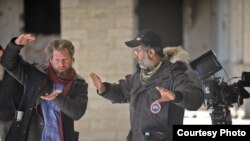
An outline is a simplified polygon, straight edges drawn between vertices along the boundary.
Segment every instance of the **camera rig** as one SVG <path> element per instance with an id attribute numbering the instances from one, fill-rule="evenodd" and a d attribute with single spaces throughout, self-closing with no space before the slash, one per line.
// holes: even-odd
<path id="1" fill-rule="evenodd" d="M 207 109 L 212 109 L 212 113 L 210 113 L 211 118 L 213 126 L 214 125 L 219 125 L 224 124 L 228 125 L 232 124 L 232 120 L 231 113 L 229 109 L 229 107 L 233 107 L 233 104 L 236 103 L 240 106 L 243 104 L 243 99 L 248 98 L 249 98 L 250 94 L 243 88 L 245 87 L 249 87 L 250 85 L 250 72 L 242 72 L 240 81 L 233 83 L 232 84 L 229 78 L 229 82 L 225 82 L 223 78 L 221 77 L 216 77 L 215 74 L 216 73 L 222 69 L 223 69 L 222 66 L 217 59 L 213 51 L 210 50 L 196 59 L 190 62 L 190 65 L 192 69 L 196 72 L 198 76 L 202 81 L 202 87 L 204 94 L 204 104 Z"/>

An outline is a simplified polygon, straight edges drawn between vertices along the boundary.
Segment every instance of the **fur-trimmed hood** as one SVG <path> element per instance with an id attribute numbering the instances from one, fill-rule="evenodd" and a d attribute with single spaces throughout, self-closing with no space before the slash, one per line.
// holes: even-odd
<path id="1" fill-rule="evenodd" d="M 183 62 L 187 64 L 189 60 L 189 54 L 180 46 L 176 46 L 178 47 L 168 47 L 164 48 L 163 52 L 165 56 L 169 59 L 171 63 L 177 63 L 175 62 L 179 61 Z"/>

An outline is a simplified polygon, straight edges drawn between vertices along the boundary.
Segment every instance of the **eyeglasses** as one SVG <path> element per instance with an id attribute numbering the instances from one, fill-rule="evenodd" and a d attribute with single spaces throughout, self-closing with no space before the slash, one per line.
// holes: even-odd
<path id="1" fill-rule="evenodd" d="M 133 51 L 136 55 L 140 52 L 143 52 L 145 50 L 141 49 L 134 49 Z"/>

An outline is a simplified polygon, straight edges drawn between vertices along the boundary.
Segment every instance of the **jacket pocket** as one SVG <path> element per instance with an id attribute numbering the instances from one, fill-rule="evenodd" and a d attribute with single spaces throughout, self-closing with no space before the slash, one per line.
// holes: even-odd
<path id="1" fill-rule="evenodd" d="M 144 137 L 146 141 L 165 141 L 167 138 L 167 129 L 165 129 L 162 127 L 148 127 L 144 129 L 143 132 Z"/>

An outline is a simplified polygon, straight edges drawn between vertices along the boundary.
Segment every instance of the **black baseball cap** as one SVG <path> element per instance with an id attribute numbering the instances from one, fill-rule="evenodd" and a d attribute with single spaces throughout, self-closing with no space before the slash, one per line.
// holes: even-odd
<path id="1" fill-rule="evenodd" d="M 145 30 L 143 31 L 142 31 L 137 35 L 135 39 L 125 42 L 125 43 L 127 46 L 132 48 L 138 46 L 142 44 L 148 46 L 153 47 L 151 48 L 158 47 L 162 48 L 162 44 L 161 37 L 156 33 L 151 30 Z"/>

